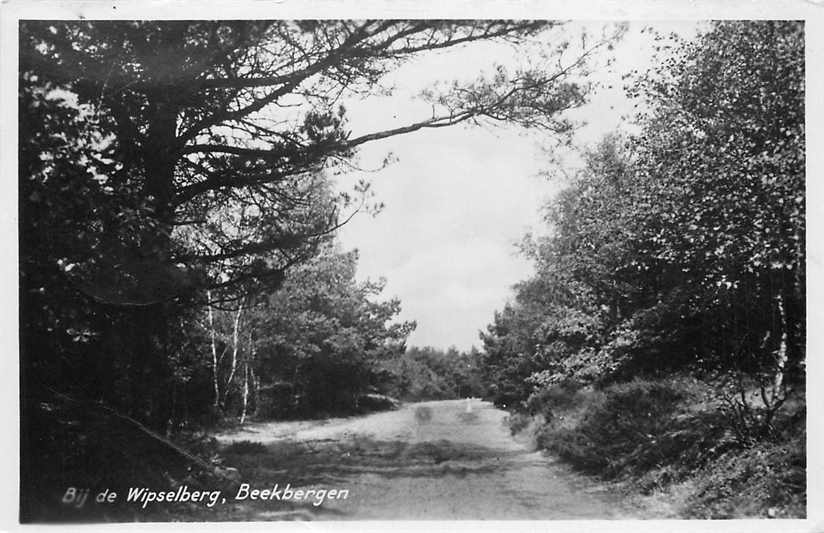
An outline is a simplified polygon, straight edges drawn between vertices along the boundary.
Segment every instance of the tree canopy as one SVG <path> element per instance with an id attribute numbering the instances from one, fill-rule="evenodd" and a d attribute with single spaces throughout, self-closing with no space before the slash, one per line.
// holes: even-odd
<path id="1" fill-rule="evenodd" d="M 74 100 L 84 139 L 94 138 L 92 145 L 77 146 L 76 135 L 65 139 L 71 149 L 84 149 L 83 168 L 100 191 L 131 207 L 134 216 L 94 224 L 97 241 L 89 243 L 100 261 L 123 254 L 132 261 L 93 266 L 82 262 L 73 274 L 95 280 L 84 285 L 93 296 L 116 303 L 154 303 L 154 284 L 175 285 L 176 293 L 204 285 L 213 289 L 274 276 L 307 257 L 307 248 L 336 227 L 343 204 L 325 189 L 321 172 L 350 161 L 359 145 L 390 136 L 469 121 L 506 122 L 564 132 L 571 128 L 557 113 L 583 103 L 587 87 L 574 77 L 582 58 L 572 57 L 549 71 L 527 69 L 509 73 L 501 67 L 492 77 L 427 95 L 433 104 L 433 116 L 400 128 L 351 136 L 342 99 L 348 97 L 366 98 L 388 91 L 380 83 L 385 74 L 417 54 L 485 40 L 522 41 L 552 29 L 555 23 L 535 21 L 372 21 L 80 22 L 27 22 L 21 26 L 21 89 L 27 93 L 37 91 L 54 106 L 58 98 Z M 111 234 L 130 234 L 132 242 L 108 242 Z M 159 264 L 127 271 L 123 265 L 151 261 Z M 129 294 L 115 294 L 131 281 L 134 286 Z M 560 45 L 553 58 L 566 60 Z M 50 164 L 41 171 L 53 174 Z"/>
<path id="2" fill-rule="evenodd" d="M 658 374 L 688 367 L 699 372 L 746 375 L 761 383 L 767 405 L 781 404 L 789 384 L 802 385 L 805 350 L 804 52 L 803 26 L 795 22 L 758 22 L 718 22 L 694 41 L 682 41 L 650 71 L 636 76 L 627 90 L 645 104 L 637 119 L 639 134 L 609 136 L 585 155 L 585 167 L 547 208 L 547 221 L 554 232 L 548 237 L 526 242 L 525 251 L 535 260 L 537 275 L 517 286 L 515 302 L 500 313 L 482 336 L 487 354 L 487 373 L 501 402 L 524 401 L 536 389 L 568 379 L 600 383 L 645 373 Z"/>

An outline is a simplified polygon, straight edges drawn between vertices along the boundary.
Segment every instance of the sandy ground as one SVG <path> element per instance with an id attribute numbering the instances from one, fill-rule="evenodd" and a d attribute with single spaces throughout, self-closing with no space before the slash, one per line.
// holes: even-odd
<path id="1" fill-rule="evenodd" d="M 239 520 L 298 519 L 594 519 L 637 518 L 633 511 L 624 505 L 618 495 L 610 494 L 607 488 L 572 473 L 563 465 L 511 436 L 506 425 L 506 413 L 481 400 L 458 400 L 409 404 L 398 410 L 359 417 L 323 421 L 253 424 L 237 431 L 216 435 L 232 464 L 237 464 L 244 481 L 254 488 L 269 488 L 274 484 L 305 488 L 348 489 L 347 499 L 327 500 L 317 506 L 308 502 L 287 504 L 281 501 L 241 502 L 230 508 L 230 518 Z M 260 444 L 234 444 L 246 441 Z"/>

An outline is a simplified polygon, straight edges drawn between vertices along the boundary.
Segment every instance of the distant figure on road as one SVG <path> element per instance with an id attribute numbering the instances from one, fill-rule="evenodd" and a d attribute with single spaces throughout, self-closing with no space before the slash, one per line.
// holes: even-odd
<path id="1" fill-rule="evenodd" d="M 467 413 L 471 413 L 472 411 L 472 399 L 470 398 L 466 398 L 466 407 L 465 412 Z"/>

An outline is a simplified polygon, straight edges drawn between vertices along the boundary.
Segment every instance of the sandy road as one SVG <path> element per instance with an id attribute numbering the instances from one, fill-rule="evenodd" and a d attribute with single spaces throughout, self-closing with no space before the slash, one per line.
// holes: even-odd
<path id="1" fill-rule="evenodd" d="M 265 423 L 248 426 L 242 430 L 217 436 L 249 485 L 260 487 L 289 483 L 293 486 L 349 489 L 347 500 L 327 500 L 317 506 L 307 503 L 286 505 L 282 502 L 241 502 L 232 508 L 232 518 L 258 520 L 288 518 L 325 519 L 588 519 L 633 518 L 633 513 L 603 487 L 575 475 L 563 465 L 513 438 L 505 425 L 506 413 L 481 400 L 458 400 L 410 404 L 399 410 L 359 417 L 318 422 Z M 259 443 L 233 455 L 231 444 L 244 441 Z"/>

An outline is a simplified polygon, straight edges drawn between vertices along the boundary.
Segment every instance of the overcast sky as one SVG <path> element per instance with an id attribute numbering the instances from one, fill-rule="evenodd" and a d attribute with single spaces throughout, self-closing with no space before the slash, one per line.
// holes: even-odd
<path id="1" fill-rule="evenodd" d="M 527 231 L 546 232 L 539 210 L 563 184 L 540 176 L 547 167 L 546 140 L 512 128 L 477 128 L 458 126 L 417 132 L 365 145 L 360 153 L 363 167 L 376 166 L 391 151 L 398 160 L 382 171 L 365 176 L 353 173 L 341 180 L 341 187 L 360 177 L 369 177 L 378 198 L 387 207 L 375 218 L 359 214 L 339 232 L 344 248 L 360 250 L 359 279 L 387 277 L 386 296 L 398 296 L 403 304 L 402 319 L 416 320 L 419 326 L 409 339 L 409 345 L 468 348 L 481 345 L 478 334 L 493 318 L 493 313 L 511 297 L 511 285 L 533 273 L 530 263 L 517 255 L 515 245 Z M 397 88 L 392 97 L 347 103 L 352 129 L 356 134 L 399 126 L 431 115 L 431 109 L 413 98 L 421 89 L 438 80 L 473 78 L 496 62 L 511 65 L 524 58 L 523 52 L 504 45 L 484 45 L 430 55 L 402 67 L 389 81 Z M 596 142 L 601 136 L 622 126 L 622 116 L 632 113 L 634 105 L 623 96 L 621 75 L 634 69 L 646 70 L 651 64 L 653 42 L 650 34 L 641 32 L 642 24 L 631 23 L 624 39 L 615 48 L 612 69 L 604 68 L 602 57 L 595 78 L 607 86 L 596 93 L 588 104 L 569 115 L 587 123 L 576 132 L 576 142 L 582 146 Z M 653 23 L 656 30 L 693 36 L 696 23 Z M 589 32 L 600 34 L 603 23 L 585 24 Z M 576 36 L 582 24 L 578 23 L 564 31 Z M 570 166 L 578 164 L 573 156 L 565 156 Z"/>

